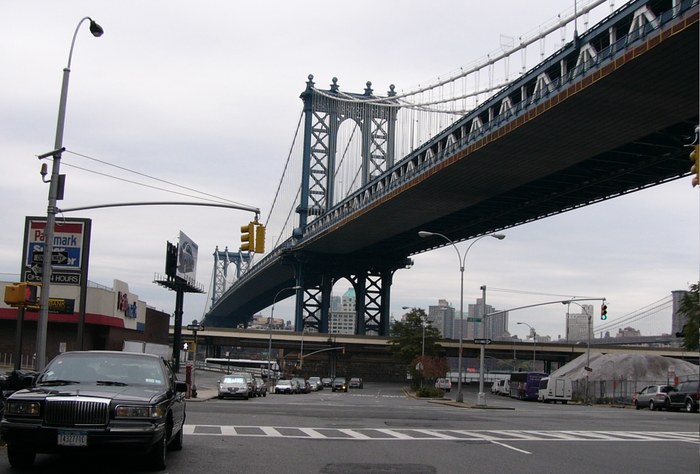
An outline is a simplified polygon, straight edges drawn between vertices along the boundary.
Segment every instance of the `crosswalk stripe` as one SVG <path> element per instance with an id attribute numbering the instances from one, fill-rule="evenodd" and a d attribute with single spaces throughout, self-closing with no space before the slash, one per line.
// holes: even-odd
<path id="1" fill-rule="evenodd" d="M 411 428 L 392 429 L 382 428 L 351 428 L 307 427 L 199 425 L 185 425 L 183 433 L 189 436 L 259 437 L 278 438 L 293 438 L 384 441 L 399 440 L 477 440 L 497 443 L 527 441 L 611 441 L 634 442 L 657 441 L 700 443 L 700 435 L 696 432 L 650 432 L 628 431 L 534 430 L 462 430 Z"/>

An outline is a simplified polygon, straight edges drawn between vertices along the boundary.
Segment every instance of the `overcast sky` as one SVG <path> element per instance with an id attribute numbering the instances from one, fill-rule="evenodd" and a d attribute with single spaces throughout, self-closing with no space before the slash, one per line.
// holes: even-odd
<path id="1" fill-rule="evenodd" d="M 53 150 L 62 70 L 66 65 L 73 33 L 80 19 L 89 15 L 105 28 L 102 38 L 92 38 L 85 23 L 78 33 L 72 63 L 64 144 L 71 153 L 64 154 L 61 171 L 67 175 L 65 198 L 58 206 L 67 208 L 119 202 L 194 200 L 131 183 L 135 181 L 190 194 L 195 193 L 104 165 L 100 161 L 261 209 L 263 219 L 269 210 L 302 108 L 299 96 L 310 73 L 322 89 L 336 76 L 344 91 L 361 93 L 369 79 L 379 93 L 392 84 L 405 91 L 474 62 L 500 47 L 502 35 L 516 37 L 531 32 L 573 6 L 573 0 L 423 1 L 400 0 L 235 2 L 231 1 L 6 1 L 0 10 L 3 73 L 0 91 L 0 151 L 4 176 L 0 190 L 4 209 L 0 239 L 0 276 L 7 281 L 18 279 L 25 216 L 46 214 L 48 185 L 41 182 L 39 155 Z M 575 296 L 607 297 L 610 322 L 657 301 L 698 279 L 698 192 L 688 178 L 506 231 L 506 240 L 482 239 L 468 253 L 465 277 L 465 306 L 480 296 L 479 286 L 507 291 L 488 291 L 487 302 L 500 310 Z M 176 295 L 152 283 L 155 273 L 163 273 L 166 241 L 176 242 L 180 229 L 200 245 L 197 281 L 210 288 L 214 246 L 238 248 L 241 226 L 253 217 L 250 213 L 212 208 L 135 207 L 66 214 L 93 219 L 89 279 L 110 287 L 114 278 L 128 282 L 130 290 L 150 305 L 172 314 Z M 459 265 L 454 247 L 416 256 L 413 268 L 396 272 L 392 289 L 392 314 L 399 319 L 405 306 L 427 308 L 443 298 L 459 308 Z M 510 313 L 510 331 L 523 337 L 529 329 L 514 322 L 523 321 L 554 338 L 565 333 L 565 306 L 558 304 Z M 669 309 L 634 325 L 647 334 L 671 331 Z M 185 295 L 185 322 L 200 318 L 209 304 L 205 295 Z M 275 307 L 275 316 L 294 319 L 289 299 Z M 592 23 L 611 10 L 607 3 Z M 335 294 L 342 294 L 348 287 L 342 283 Z M 463 253 L 469 242 L 458 244 Z"/>

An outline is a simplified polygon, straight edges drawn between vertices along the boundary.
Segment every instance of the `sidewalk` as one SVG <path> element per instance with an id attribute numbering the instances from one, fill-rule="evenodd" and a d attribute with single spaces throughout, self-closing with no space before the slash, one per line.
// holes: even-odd
<path id="1" fill-rule="evenodd" d="M 196 396 L 187 399 L 188 402 L 199 402 L 218 397 L 218 382 L 225 374 L 222 372 L 197 369 L 194 373 L 194 384 L 196 387 Z M 177 374 L 178 380 L 182 381 L 186 381 L 186 374 L 185 369 L 183 366 Z"/>

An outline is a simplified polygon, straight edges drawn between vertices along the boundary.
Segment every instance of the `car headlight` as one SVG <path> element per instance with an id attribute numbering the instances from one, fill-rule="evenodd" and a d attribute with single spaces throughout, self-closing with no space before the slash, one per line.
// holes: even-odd
<path id="1" fill-rule="evenodd" d="M 36 401 L 18 401 L 10 400 L 6 402 L 5 410 L 5 414 L 8 415 L 21 416 L 34 417 L 38 417 L 40 414 L 40 403 Z"/>
<path id="2" fill-rule="evenodd" d="M 163 404 L 155 406 L 137 405 L 120 405 L 115 408 L 115 418 L 162 418 L 165 414 L 165 408 Z"/>

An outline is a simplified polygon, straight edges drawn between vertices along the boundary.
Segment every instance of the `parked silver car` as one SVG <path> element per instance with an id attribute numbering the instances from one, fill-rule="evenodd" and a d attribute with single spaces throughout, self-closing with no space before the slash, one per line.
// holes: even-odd
<path id="1" fill-rule="evenodd" d="M 651 410 L 659 410 L 664 408 L 668 409 L 670 406 L 669 397 L 669 393 L 677 391 L 672 385 L 651 385 L 644 388 L 639 392 L 633 396 L 632 402 L 636 409 L 639 409 L 647 407 Z"/>
<path id="2" fill-rule="evenodd" d="M 223 379 L 219 380 L 218 399 L 228 398 L 242 398 L 247 400 L 249 397 L 249 389 L 247 380 L 241 375 L 233 374 L 231 375 L 226 375 Z"/>
<path id="3" fill-rule="evenodd" d="M 296 383 L 291 380 L 284 379 L 278 381 L 274 388 L 274 394 L 295 394 Z"/>

